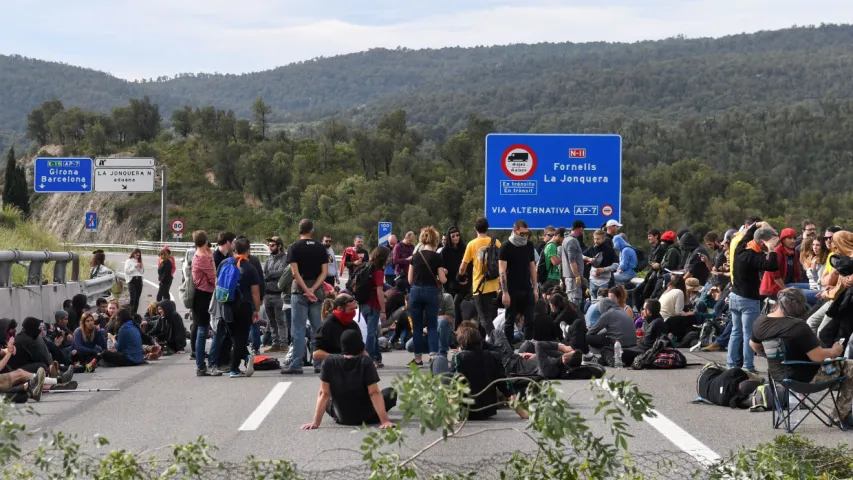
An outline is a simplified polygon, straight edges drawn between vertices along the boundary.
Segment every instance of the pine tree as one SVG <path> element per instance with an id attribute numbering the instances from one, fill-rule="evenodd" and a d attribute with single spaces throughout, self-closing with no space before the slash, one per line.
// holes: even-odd
<path id="1" fill-rule="evenodd" d="M 26 217 L 29 213 L 29 204 L 28 191 L 26 181 L 26 171 L 22 168 L 18 167 L 15 156 L 14 147 L 11 147 L 8 152 L 5 179 L 3 191 L 3 204 L 17 207 Z"/>

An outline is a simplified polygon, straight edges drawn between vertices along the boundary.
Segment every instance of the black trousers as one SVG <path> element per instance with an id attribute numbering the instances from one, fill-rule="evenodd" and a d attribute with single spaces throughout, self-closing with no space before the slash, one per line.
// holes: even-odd
<path id="1" fill-rule="evenodd" d="M 473 297 L 478 316 L 478 322 L 481 328 L 486 334 L 490 334 L 494 329 L 494 321 L 497 316 L 498 307 L 496 303 L 497 297 L 497 292 L 492 292 L 490 293 L 482 293 Z M 510 335 L 509 339 L 513 339 Z"/>
<path id="2" fill-rule="evenodd" d="M 456 330 L 463 320 L 462 315 L 461 308 L 461 304 L 464 300 L 466 296 L 465 292 L 455 293 L 454 300 L 454 308 L 455 312 L 454 323 L 453 329 Z"/>
<path id="3" fill-rule="evenodd" d="M 687 333 L 696 324 L 697 318 L 696 316 L 688 315 L 677 315 L 668 318 L 665 321 L 667 332 L 671 333 L 676 340 L 681 341 Z"/>
<path id="4" fill-rule="evenodd" d="M 587 342 L 590 348 L 594 348 L 600 350 L 605 347 L 613 347 L 613 341 L 605 335 L 595 334 L 587 334 Z"/>
<path id="5" fill-rule="evenodd" d="M 195 290 L 192 306 L 192 315 L 193 321 L 191 325 L 191 344 L 192 352 L 195 353 L 197 336 L 199 328 L 210 329 L 210 317 L 209 308 L 213 293 Z"/>
<path id="6" fill-rule="evenodd" d="M 170 294 L 170 290 L 173 279 L 169 278 L 171 279 L 166 279 L 161 282 L 157 294 L 156 301 L 159 302 L 163 300 L 171 300 Z"/>
<path id="7" fill-rule="evenodd" d="M 104 351 L 102 354 L 102 359 L 106 362 L 115 367 L 136 366 L 140 364 L 130 360 L 121 353 L 116 351 Z"/>
<path id="8" fill-rule="evenodd" d="M 387 387 L 381 391 L 385 405 L 386 414 L 391 409 L 397 405 L 397 396 L 393 387 Z M 374 411 L 373 415 L 368 418 L 361 419 L 358 423 L 352 423 L 353 426 L 365 424 L 375 424 L 379 423 L 378 415 Z M 333 399 L 330 399 L 327 404 L 326 409 L 326 413 L 335 420 L 336 423 L 340 423 L 334 410 Z"/>
<path id="9" fill-rule="evenodd" d="M 232 311 L 233 321 L 225 324 L 233 345 L 233 349 L 230 362 L 230 372 L 238 372 L 240 363 L 248 358 L 248 351 L 247 344 L 250 330 L 252 323 L 252 309 L 250 304 L 242 302 L 239 306 L 234 306 Z"/>
<path id="10" fill-rule="evenodd" d="M 137 277 L 132 277 L 128 283 L 128 287 L 130 299 L 131 312 L 135 314 L 138 312 L 139 303 L 142 292 L 143 284 L 143 280 L 141 276 L 135 276 Z"/>
<path id="11" fill-rule="evenodd" d="M 510 293 L 510 305 L 506 310 L 506 321 L 504 327 L 504 332 L 508 339 L 513 339 L 515 323 L 518 315 L 523 315 L 524 319 L 524 324 L 522 328 L 525 340 L 533 340 L 534 327 L 535 305 L 536 301 L 532 290 L 524 292 Z"/>

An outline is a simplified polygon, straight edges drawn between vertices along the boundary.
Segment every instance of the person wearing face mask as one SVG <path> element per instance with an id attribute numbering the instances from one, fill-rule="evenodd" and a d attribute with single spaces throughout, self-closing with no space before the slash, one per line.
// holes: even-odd
<path id="1" fill-rule="evenodd" d="M 506 309 L 506 318 L 504 329 L 507 338 L 513 338 L 516 316 L 521 315 L 526 319 L 533 319 L 535 315 L 535 306 L 538 295 L 538 286 L 536 280 L 536 272 L 535 251 L 533 245 L 528 240 L 531 233 L 525 220 L 517 220 L 514 225 L 512 233 L 506 243 L 501 246 L 499 257 L 499 272 L 502 289 L 502 302 Z M 533 340 L 533 322 L 525 322 L 524 331 L 524 339 Z"/>
<path id="2" fill-rule="evenodd" d="M 355 298 L 348 294 L 341 294 L 334 298 L 333 309 L 324 320 L 319 329 L 316 335 L 316 348 L 313 353 L 313 358 L 315 362 L 321 362 L 327 358 L 330 354 L 341 354 L 341 337 L 344 332 L 350 330 L 360 333 L 359 325 L 354 321 L 358 307 L 358 303 Z"/>

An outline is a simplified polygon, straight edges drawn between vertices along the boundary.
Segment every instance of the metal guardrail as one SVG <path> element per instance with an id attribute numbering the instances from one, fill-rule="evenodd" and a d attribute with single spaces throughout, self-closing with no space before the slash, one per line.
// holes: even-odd
<path id="1" fill-rule="evenodd" d="M 116 281 L 115 273 L 84 281 L 79 281 L 79 255 L 75 252 L 63 252 L 2 250 L 0 254 L 0 311 L 4 317 L 14 318 L 20 321 L 29 316 L 48 320 L 52 320 L 55 312 L 61 308 L 64 301 L 82 293 L 91 299 L 111 290 Z M 15 264 L 23 266 L 27 269 L 27 277 L 23 286 L 16 287 L 12 286 L 12 268 Z M 45 264 L 53 262 L 53 283 L 47 283 L 43 278 L 43 271 Z M 68 272 L 68 264 L 71 264 L 70 279 Z"/>
<path id="2" fill-rule="evenodd" d="M 135 244 L 105 244 L 83 243 L 71 243 L 65 244 L 65 248 L 83 248 L 130 251 L 137 248 L 144 252 L 158 252 L 164 246 L 168 245 L 170 249 L 173 253 L 177 252 L 184 253 L 194 248 L 194 244 L 190 242 L 167 242 L 143 241 L 139 241 Z M 262 243 L 254 243 L 250 245 L 250 253 L 255 256 L 260 257 L 264 257 L 269 256 L 269 250 L 267 245 Z M 340 264 L 342 256 L 336 254 L 336 263 Z"/>

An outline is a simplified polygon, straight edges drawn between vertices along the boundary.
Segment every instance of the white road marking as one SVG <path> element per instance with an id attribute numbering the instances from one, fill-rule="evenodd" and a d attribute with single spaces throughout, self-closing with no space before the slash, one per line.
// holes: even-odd
<path id="1" fill-rule="evenodd" d="M 257 429 L 266 417 L 272 410 L 280 400 L 290 386 L 292 382 L 278 382 L 260 404 L 237 430 L 242 431 L 253 431 Z"/>
<path id="2" fill-rule="evenodd" d="M 644 421 L 650 425 L 677 447 L 704 465 L 709 466 L 720 460 L 722 458 L 714 451 L 656 410 L 652 410 L 656 416 L 654 417 L 644 416 Z M 597 380 L 598 384 L 616 398 L 614 390 L 612 391 L 606 379 Z"/>

